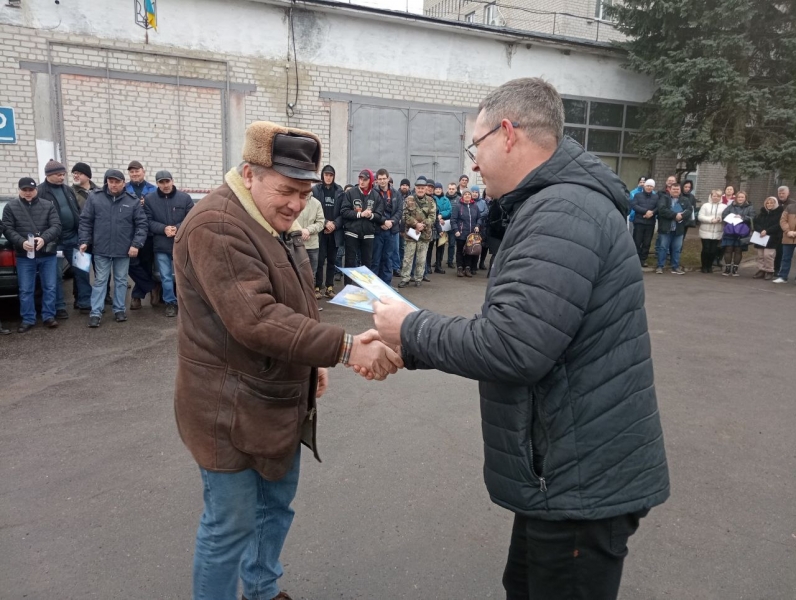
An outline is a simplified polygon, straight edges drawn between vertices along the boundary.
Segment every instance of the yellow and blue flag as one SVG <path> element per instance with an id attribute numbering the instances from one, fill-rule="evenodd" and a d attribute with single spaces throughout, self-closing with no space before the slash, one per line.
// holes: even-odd
<path id="1" fill-rule="evenodd" d="M 155 7 L 152 0 L 145 0 L 145 7 L 147 23 L 150 27 L 157 31 L 157 17 Z"/>

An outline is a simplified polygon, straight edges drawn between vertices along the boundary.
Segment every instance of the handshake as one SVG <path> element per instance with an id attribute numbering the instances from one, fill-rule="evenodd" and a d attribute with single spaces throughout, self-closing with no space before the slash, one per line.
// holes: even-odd
<path id="1" fill-rule="evenodd" d="M 404 319 L 416 309 L 393 298 L 385 297 L 374 303 L 374 322 L 377 329 L 372 329 L 354 337 L 354 342 L 347 366 L 351 366 L 357 373 L 369 380 L 375 379 L 380 381 L 404 367 L 400 344 L 401 340 L 400 332 Z"/>
<path id="2" fill-rule="evenodd" d="M 400 346 L 392 346 L 385 343 L 374 328 L 354 337 L 353 344 L 347 366 L 352 368 L 356 372 L 366 379 L 381 381 L 391 374 L 395 374 L 397 370 L 404 367 Z"/>

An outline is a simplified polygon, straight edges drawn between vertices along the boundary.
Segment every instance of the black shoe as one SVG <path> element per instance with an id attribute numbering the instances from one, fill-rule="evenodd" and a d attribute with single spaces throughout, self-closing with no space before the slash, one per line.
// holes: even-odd
<path id="1" fill-rule="evenodd" d="M 113 304 L 113 301 L 111 297 L 107 295 L 104 301 L 104 304 L 110 306 Z"/>
<path id="2" fill-rule="evenodd" d="M 444 274 L 447 272 L 440 267 L 438 266 L 434 268 L 434 273 L 439 274 Z"/>
<path id="3" fill-rule="evenodd" d="M 178 312 L 178 309 L 176 304 L 168 304 L 166 307 L 165 312 L 165 316 L 168 317 L 176 317 Z"/>
<path id="4" fill-rule="evenodd" d="M 724 276 L 730 276 L 731 274 L 731 265 L 726 265 L 722 274 Z"/>
<path id="5" fill-rule="evenodd" d="M 58 323 L 55 318 L 51 318 L 44 321 L 43 320 L 43 325 L 47 327 L 48 328 L 56 328 L 58 327 Z"/>
<path id="6" fill-rule="evenodd" d="M 123 311 L 118 311 L 120 312 L 115 312 L 114 315 L 116 322 L 123 322 L 127 321 L 127 317 L 125 312 Z"/>
<path id="7" fill-rule="evenodd" d="M 486 269 L 484 262 L 480 262 L 478 266 L 478 270 L 482 270 Z"/>
<path id="8" fill-rule="evenodd" d="M 85 314 L 83 315 L 90 314 L 91 310 L 91 308 L 89 307 L 81 307 L 80 309 L 79 307 L 80 314 Z"/>
<path id="9" fill-rule="evenodd" d="M 100 326 L 101 321 L 101 317 L 97 316 L 93 316 L 89 318 L 89 322 L 88 327 L 92 328 L 96 328 Z"/>
<path id="10" fill-rule="evenodd" d="M 35 326 L 35 323 L 25 323 L 23 322 L 19 327 L 17 331 L 19 332 L 17 333 L 25 333 Z"/>
<path id="11" fill-rule="evenodd" d="M 62 320 L 66 320 L 70 317 L 69 316 L 68 312 L 64 309 L 57 309 L 55 315 L 55 319 Z"/>
<path id="12" fill-rule="evenodd" d="M 423 282 L 431 282 L 431 279 L 426 275 L 424 275 L 422 279 Z"/>
<path id="13" fill-rule="evenodd" d="M 401 275 L 400 271 L 396 270 L 393 270 L 393 274 L 392 272 L 393 277 L 397 277 L 400 278 L 401 276 Z"/>
<path id="14" fill-rule="evenodd" d="M 2 326 L 2 323 L 0 323 L 0 335 L 9 335 L 11 334 L 11 330 L 7 329 Z"/>
<path id="15" fill-rule="evenodd" d="M 400 288 L 404 288 L 408 286 L 410 282 L 406 281 L 401 281 L 398 285 L 397 287 Z"/>
<path id="16" fill-rule="evenodd" d="M 731 275 L 734 277 L 739 277 L 740 275 L 738 271 L 739 267 L 739 265 L 732 265 L 731 271 Z"/>
<path id="17" fill-rule="evenodd" d="M 455 266 L 454 263 L 450 262 L 448 262 L 447 265 L 447 267 L 452 269 L 456 267 Z"/>

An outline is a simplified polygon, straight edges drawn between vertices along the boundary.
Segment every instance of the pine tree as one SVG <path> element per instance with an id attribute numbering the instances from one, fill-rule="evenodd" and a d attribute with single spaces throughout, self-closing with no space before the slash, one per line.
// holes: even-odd
<path id="1" fill-rule="evenodd" d="M 628 67 L 651 76 L 659 87 L 642 111 L 642 132 L 635 141 L 637 151 L 647 157 L 668 152 L 676 154 L 690 171 L 704 161 L 722 163 L 727 169 L 726 182 L 736 184 L 740 176 L 749 177 L 771 170 L 778 170 L 785 177 L 796 176 L 796 0 L 777 1 L 759 0 L 625 0 L 608 9 L 618 28 L 629 40 L 618 44 L 628 52 Z"/>

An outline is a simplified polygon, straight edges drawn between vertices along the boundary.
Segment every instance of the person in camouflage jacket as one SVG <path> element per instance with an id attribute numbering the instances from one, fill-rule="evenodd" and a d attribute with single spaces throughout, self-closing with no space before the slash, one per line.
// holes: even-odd
<path id="1" fill-rule="evenodd" d="M 402 288 L 407 286 L 412 278 L 412 264 L 415 263 L 414 274 L 415 287 L 420 287 L 423 278 L 428 247 L 433 235 L 437 211 L 435 201 L 426 195 L 425 191 L 426 179 L 418 176 L 415 186 L 415 195 L 406 197 L 403 211 L 404 231 L 403 236 L 406 240 L 405 250 L 401 273 L 401 282 L 397 287 Z M 419 240 L 415 240 L 408 233 L 411 228 L 420 234 Z"/>

